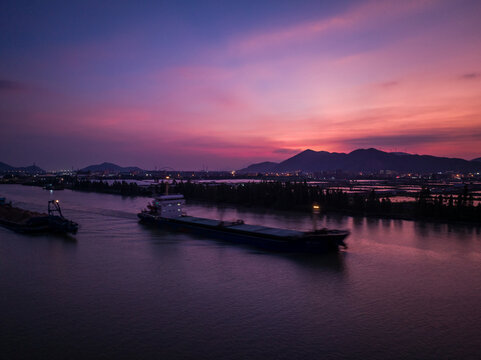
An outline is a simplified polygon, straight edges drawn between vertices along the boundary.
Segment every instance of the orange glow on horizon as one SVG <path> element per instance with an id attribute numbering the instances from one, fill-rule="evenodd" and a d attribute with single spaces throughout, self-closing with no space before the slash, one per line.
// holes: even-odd
<path id="1" fill-rule="evenodd" d="M 25 57 L 12 52 L 10 62 L 3 67 L 21 80 L 31 75 L 31 84 L 27 81 L 0 81 L 2 131 L 5 141 L 0 150 L 16 161 L 4 159 L 0 161 L 30 163 L 32 154 L 38 154 L 39 160 L 64 156 L 61 163 L 82 167 L 100 156 L 117 161 L 121 160 L 147 168 L 169 166 L 178 169 L 197 169 L 208 163 L 212 169 L 232 169 L 263 161 L 282 161 L 306 149 L 335 152 L 349 152 L 358 148 L 366 148 L 472 159 L 481 156 L 481 24 L 478 16 L 481 5 L 475 2 L 465 4 L 465 8 L 449 2 L 433 0 L 418 1 L 409 0 L 401 2 L 364 1 L 327 7 L 318 13 L 257 22 L 248 16 L 239 27 L 229 27 L 225 33 L 198 19 L 210 31 L 198 35 L 179 25 L 171 25 L 176 35 L 162 44 L 157 32 L 150 30 L 160 23 L 113 31 L 111 35 L 95 36 L 67 44 L 60 40 L 35 56 Z M 51 145 L 56 142 L 66 151 L 59 156 Z M 7 150 L 14 148 L 26 149 L 14 153 Z"/>

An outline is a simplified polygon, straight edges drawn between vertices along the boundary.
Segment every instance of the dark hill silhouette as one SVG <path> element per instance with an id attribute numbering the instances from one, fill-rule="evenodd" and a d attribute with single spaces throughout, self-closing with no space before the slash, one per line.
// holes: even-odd
<path id="1" fill-rule="evenodd" d="M 246 168 L 239 170 L 239 172 L 269 172 L 273 170 L 279 164 L 274 162 L 260 162 L 262 163 L 257 163 L 250 165 Z"/>
<path id="2" fill-rule="evenodd" d="M 267 172 L 274 171 L 278 172 L 299 171 L 313 172 L 322 171 L 331 171 L 340 170 L 350 172 L 377 172 L 381 170 L 390 170 L 402 172 L 416 172 L 420 173 L 444 171 L 457 171 L 462 172 L 477 171 L 481 171 L 481 162 L 467 160 L 456 158 L 437 157 L 428 155 L 417 155 L 402 153 L 390 153 L 371 148 L 369 149 L 361 149 L 355 150 L 350 153 L 333 153 L 322 151 L 317 152 L 312 150 L 306 150 L 266 170 L 256 164 L 255 168 L 248 167 L 244 169 L 239 170 L 239 172 Z"/>
<path id="3" fill-rule="evenodd" d="M 35 165 L 30 165 L 32 166 L 22 167 L 18 167 L 15 169 L 19 171 L 23 171 L 26 173 L 32 174 L 45 173 L 45 170 L 44 170 L 39 167 Z"/>
<path id="4" fill-rule="evenodd" d="M 324 151 L 320 151 L 318 152 L 308 149 L 280 163 L 276 169 L 276 171 L 281 171 L 281 172 L 298 170 L 309 171 L 314 171 L 335 169 L 339 169 L 338 164 L 344 160 L 345 162 L 346 154 L 342 153 L 331 153 Z"/>
<path id="5" fill-rule="evenodd" d="M 144 172 L 144 170 L 137 167 L 122 167 L 118 165 L 112 163 L 104 162 L 105 163 L 95 165 L 91 165 L 84 168 L 79 171 L 84 172 L 111 172 L 115 173 L 126 172 Z"/>
<path id="6" fill-rule="evenodd" d="M 0 172 L 5 172 L 10 171 L 14 169 L 15 168 L 11 166 L 2 162 L 0 162 Z"/>
<path id="7" fill-rule="evenodd" d="M 0 173 L 4 173 L 9 172 L 13 173 L 17 172 L 21 172 L 29 174 L 40 174 L 45 173 L 45 171 L 39 167 L 35 165 L 33 165 L 25 167 L 14 167 L 5 163 L 1 162 L 0 163 Z"/>
<path id="8" fill-rule="evenodd" d="M 481 157 L 477 158 L 470 161 L 481 162 Z"/>

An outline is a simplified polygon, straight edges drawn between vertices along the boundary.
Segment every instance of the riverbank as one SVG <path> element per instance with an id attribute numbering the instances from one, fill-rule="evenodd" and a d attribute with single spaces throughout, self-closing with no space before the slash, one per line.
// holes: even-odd
<path id="1" fill-rule="evenodd" d="M 391 219 L 416 220 L 435 222 L 481 224 L 481 204 L 474 205 L 473 196 L 466 187 L 459 195 L 433 195 L 426 187 L 416 194 L 415 201 L 392 202 L 390 197 L 379 194 L 374 190 L 367 194 L 350 193 L 342 190 L 335 190 L 318 185 L 314 185 L 303 182 L 265 182 L 234 184 L 218 184 L 183 182 L 174 182 L 170 184 L 163 182 L 146 186 L 140 186 L 134 182 L 114 182 L 110 184 L 100 181 L 76 181 L 71 183 L 63 184 L 63 187 L 76 191 L 104 193 L 125 196 L 135 196 L 152 197 L 167 191 L 183 194 L 188 201 L 199 201 L 204 203 L 232 205 L 253 208 L 309 213 L 313 212 L 313 205 L 316 205 L 316 210 L 325 213 L 336 213 L 354 216 L 362 216 Z"/>

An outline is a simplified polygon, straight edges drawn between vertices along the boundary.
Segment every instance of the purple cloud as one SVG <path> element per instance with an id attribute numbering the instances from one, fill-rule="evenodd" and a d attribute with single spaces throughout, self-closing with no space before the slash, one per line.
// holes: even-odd
<path id="1" fill-rule="evenodd" d="M 377 135 L 343 139 L 341 142 L 355 146 L 407 146 L 434 143 L 441 143 L 454 140 L 458 141 L 479 140 L 481 137 L 481 132 L 476 128 L 468 128 L 464 129 L 451 129 L 438 131 L 434 131 L 430 134 L 420 133 L 403 134 L 381 135 Z"/>
<path id="2" fill-rule="evenodd" d="M 25 85 L 19 82 L 9 80 L 5 79 L 0 79 L 0 92 L 21 91 L 27 88 L 26 87 Z"/>
<path id="3" fill-rule="evenodd" d="M 293 149 L 283 148 L 279 148 L 274 150 L 273 149 L 273 153 L 282 154 L 296 154 L 302 151 L 301 149 Z"/>
<path id="4" fill-rule="evenodd" d="M 471 80 L 481 78 L 481 73 L 476 72 L 472 72 L 470 73 L 466 73 L 461 75 L 460 78 L 466 80 Z"/>

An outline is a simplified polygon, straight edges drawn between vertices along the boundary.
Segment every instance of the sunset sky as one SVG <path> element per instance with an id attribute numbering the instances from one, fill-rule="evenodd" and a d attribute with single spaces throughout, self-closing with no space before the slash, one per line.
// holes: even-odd
<path id="1" fill-rule="evenodd" d="M 149 169 L 167 167 L 178 169 L 237 169 L 254 162 L 283 160 L 304 149 L 348 152 L 358 148 L 374 147 L 383 150 L 468 158 L 481 157 L 481 1 L 422 1 L 281 1 L 17 1 L 0 2 L 0 160 L 15 167 L 35 163 L 44 169 L 77 168 L 108 160 L 123 166 L 134 165 Z"/>

